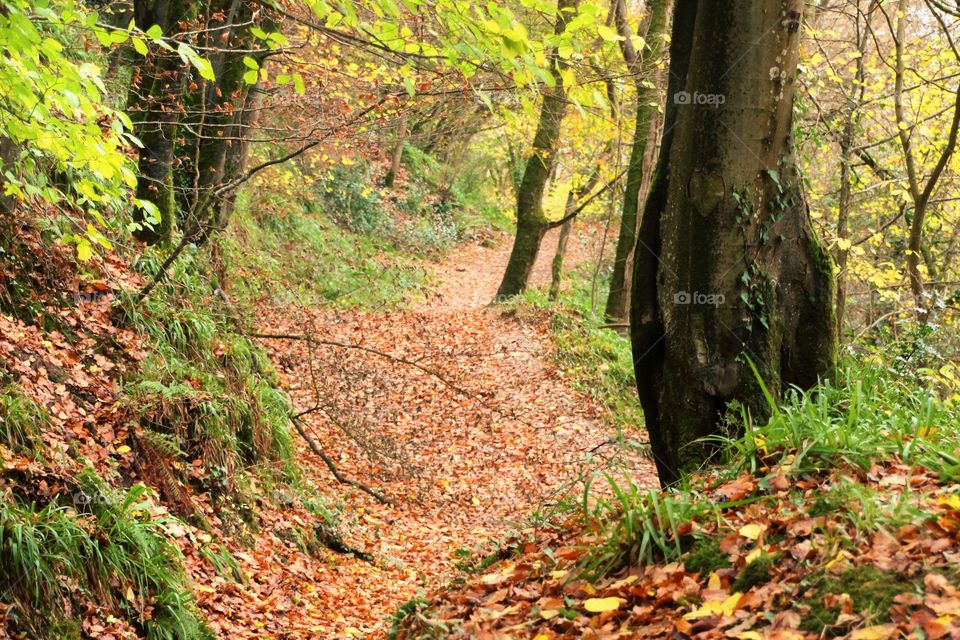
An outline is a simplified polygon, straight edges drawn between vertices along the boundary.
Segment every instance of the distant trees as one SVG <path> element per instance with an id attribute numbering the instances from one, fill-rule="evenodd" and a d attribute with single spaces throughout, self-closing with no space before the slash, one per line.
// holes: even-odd
<path id="1" fill-rule="evenodd" d="M 836 346 L 832 261 L 812 230 L 792 147 L 792 113 L 803 5 L 803 0 L 762 0 L 740 3 L 694 0 L 677 3 L 674 14 L 668 95 L 661 152 L 638 236 L 645 250 L 635 253 L 631 330 L 638 388 L 661 482 L 668 485 L 709 458 L 713 447 L 703 439 L 716 435 L 729 402 L 741 403 L 756 417 L 769 411 L 752 365 L 774 396 L 790 385 L 809 387 L 835 366 Z"/>

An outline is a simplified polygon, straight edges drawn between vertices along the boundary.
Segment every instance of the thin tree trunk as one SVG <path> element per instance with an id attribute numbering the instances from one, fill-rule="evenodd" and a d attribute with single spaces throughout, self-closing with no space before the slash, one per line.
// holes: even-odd
<path id="1" fill-rule="evenodd" d="M 654 181 L 638 234 L 645 250 L 635 253 L 631 329 L 638 389 L 661 482 L 669 485 L 710 458 L 715 448 L 703 439 L 717 435 L 728 403 L 738 400 L 759 420 L 770 411 L 749 362 L 754 364 L 774 397 L 791 384 L 807 389 L 836 364 L 836 334 L 832 261 L 812 230 L 791 145 L 793 96 L 804 0 L 763 0 L 730 4 L 707 0 L 689 1 L 676 3 L 671 51 L 671 68 L 663 142 Z"/>
<path id="2" fill-rule="evenodd" d="M 552 264 L 552 276 L 548 299 L 554 301 L 558 298 L 562 281 L 563 264 L 568 241 L 575 219 L 574 214 L 580 202 L 580 198 L 592 191 L 600 179 L 601 166 L 597 165 L 593 170 L 585 183 L 578 187 L 570 189 L 564 208 L 564 222 L 561 226 L 556 252 Z"/>
<path id="3" fill-rule="evenodd" d="M 638 214 L 644 194 L 643 185 L 650 166 L 646 163 L 651 126 L 659 117 L 660 91 L 658 87 L 656 65 L 659 61 L 661 44 L 668 25 L 668 14 L 669 0 L 652 0 L 648 5 L 651 12 L 647 32 L 648 51 L 642 59 L 633 52 L 633 60 L 627 59 L 628 66 L 635 75 L 636 99 L 637 104 L 633 143 L 629 160 L 623 204 L 610 284 L 604 315 L 611 322 L 625 319 L 627 315 L 630 279 L 627 274 L 637 242 Z M 621 37 L 630 38 L 624 15 L 625 8 L 623 0 L 618 0 L 616 12 L 618 27 Z M 631 50 L 624 47 L 624 57 L 631 56 Z"/>
<path id="4" fill-rule="evenodd" d="M 568 241 L 575 219 L 570 217 L 561 227 L 555 255 L 552 264 L 552 276 L 548 299 L 555 302 L 558 299 L 562 282 L 563 265 Z"/>
<path id="5" fill-rule="evenodd" d="M 517 229 L 514 243 L 505 273 L 497 293 L 497 299 L 505 299 L 525 291 L 547 226 L 542 207 L 542 202 L 546 184 L 556 160 L 562 120 L 566 112 L 567 98 L 564 90 L 561 72 L 564 64 L 554 48 L 549 53 L 555 86 L 544 91 L 538 127 L 533 142 L 533 153 L 526 163 L 517 198 Z M 579 0 L 557 0 L 555 34 L 559 36 L 565 31 L 567 22 L 572 16 Z"/>
<path id="6" fill-rule="evenodd" d="M 405 122 L 405 117 L 401 117 L 398 123 L 397 138 L 391 160 L 391 165 L 384 179 L 384 183 L 387 188 L 393 188 L 396 176 L 400 169 L 403 151 L 408 135 Z"/>

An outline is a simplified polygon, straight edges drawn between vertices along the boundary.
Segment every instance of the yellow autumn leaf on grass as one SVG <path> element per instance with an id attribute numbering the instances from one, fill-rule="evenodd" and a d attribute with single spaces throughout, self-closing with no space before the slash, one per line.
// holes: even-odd
<path id="1" fill-rule="evenodd" d="M 739 533 L 742 536 L 752 540 L 757 540 L 761 534 L 765 530 L 765 526 L 759 524 L 753 523 L 751 524 L 747 524 L 740 528 Z"/>
<path id="2" fill-rule="evenodd" d="M 708 580 L 708 588 L 716 590 L 722 588 L 721 578 L 714 572 L 710 572 Z"/>
<path id="3" fill-rule="evenodd" d="M 712 601 L 704 603 L 702 606 L 684 615 L 683 618 L 687 620 L 697 619 L 716 615 L 731 616 L 733 613 L 742 596 L 742 593 L 734 593 L 723 601 Z"/>
<path id="4" fill-rule="evenodd" d="M 765 551 L 762 547 L 758 547 L 750 552 L 745 559 L 745 563 L 748 564 L 754 560 L 755 560 L 763 555 Z"/>
<path id="5" fill-rule="evenodd" d="M 589 612 L 594 613 L 598 613 L 616 610 L 620 607 L 622 600 L 617 597 L 607 597 L 605 598 L 591 598 L 584 601 L 584 608 Z"/>

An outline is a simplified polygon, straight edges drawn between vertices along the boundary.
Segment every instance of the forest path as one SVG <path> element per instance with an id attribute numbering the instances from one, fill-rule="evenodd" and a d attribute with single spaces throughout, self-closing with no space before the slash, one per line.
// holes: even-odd
<path id="1" fill-rule="evenodd" d="M 362 349 L 276 340 L 265 341 L 298 412 L 318 404 L 323 408 L 302 416 L 308 432 L 345 476 L 384 492 L 395 504 L 387 507 L 352 487 L 336 483 L 323 462 L 298 438 L 297 453 L 316 485 L 324 488 L 326 503 L 338 505 L 340 529 L 349 543 L 374 555 L 374 564 L 329 552 L 322 563 L 304 556 L 304 574 L 291 582 L 301 603 L 296 625 L 286 627 L 294 638 L 384 637 L 390 625 L 386 619 L 403 603 L 445 583 L 456 574 L 456 564 L 514 529 L 527 527 L 526 518 L 564 495 L 582 497 L 581 479 L 601 462 L 627 468 L 638 482 L 654 484 L 655 473 L 647 459 L 622 453 L 608 441 L 616 434 L 600 419 L 599 406 L 573 389 L 552 362 L 547 317 L 515 318 L 487 306 L 495 292 L 510 252 L 510 238 L 501 234 L 489 248 L 476 244 L 461 247 L 434 265 L 435 290 L 410 312 L 337 311 L 326 308 L 297 308 L 261 318 L 261 330 L 282 333 L 310 333 L 320 340 L 362 346 Z M 568 248 L 567 267 L 594 256 L 602 230 L 575 231 Z M 534 286 L 548 285 L 557 235 L 548 235 L 532 281 Z M 585 456 L 593 450 L 596 459 L 588 463 Z"/>

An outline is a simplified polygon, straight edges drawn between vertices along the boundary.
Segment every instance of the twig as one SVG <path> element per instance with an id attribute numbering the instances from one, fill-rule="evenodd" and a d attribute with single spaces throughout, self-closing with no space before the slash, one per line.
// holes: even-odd
<path id="1" fill-rule="evenodd" d="M 291 421 L 294 425 L 297 431 L 307 443 L 313 453 L 320 457 L 338 482 L 354 487 L 368 494 L 381 503 L 389 506 L 393 506 L 393 502 L 377 491 L 368 487 L 357 481 L 347 478 L 341 474 L 331 458 L 329 458 L 307 433 L 303 427 L 302 421 L 297 416 L 291 416 Z"/>

